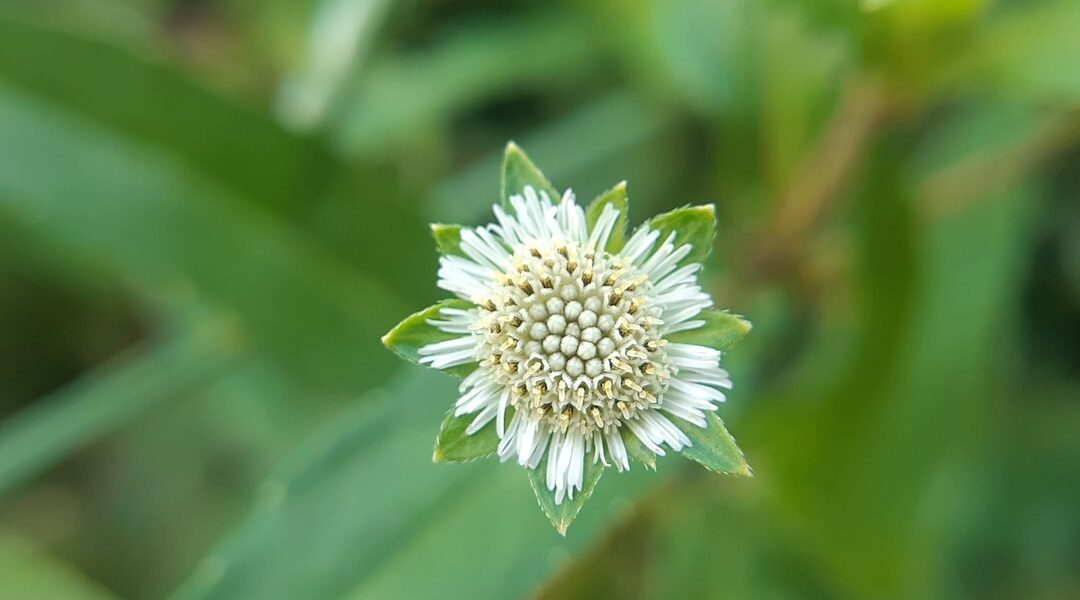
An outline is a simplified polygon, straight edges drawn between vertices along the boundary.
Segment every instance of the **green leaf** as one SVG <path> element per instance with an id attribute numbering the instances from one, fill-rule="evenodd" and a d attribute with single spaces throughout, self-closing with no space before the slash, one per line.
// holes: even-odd
<path id="1" fill-rule="evenodd" d="M 593 462 L 589 456 L 584 457 L 583 489 L 576 492 L 573 498 L 564 497 L 562 503 L 555 503 L 555 492 L 547 488 L 546 481 L 546 471 L 550 453 L 545 453 L 545 457 L 535 469 L 528 470 L 529 481 L 540 507 L 560 535 L 565 536 L 567 530 L 585 504 L 593 493 L 600 478 L 605 468 L 603 464 Z"/>
<path id="2" fill-rule="evenodd" d="M 25 540 L 10 534 L 5 534 L 0 539 L 0 598 L 63 598 L 67 600 L 106 600 L 116 597 L 104 587 Z"/>
<path id="3" fill-rule="evenodd" d="M 342 97 L 334 102 L 340 114 L 326 130 L 333 138 L 333 145 L 352 155 L 384 155 L 389 148 L 406 149 L 428 131 L 442 129 L 464 114 L 492 98 L 532 90 L 541 93 L 578 81 L 591 80 L 595 56 L 591 51 L 597 40 L 586 23 L 579 19 L 568 19 L 557 9 L 542 9 L 504 18 L 471 20 L 467 27 L 446 28 L 426 40 L 423 49 L 413 48 L 406 52 L 377 53 L 362 71 L 360 80 L 344 87 Z"/>
<path id="4" fill-rule="evenodd" d="M 0 210 L 32 225 L 39 234 L 66 249 L 100 262 L 104 267 L 182 304 L 203 301 L 232 311 L 257 352 L 264 352 L 312 388 L 332 392 L 362 389 L 385 379 L 394 360 L 378 346 L 378 335 L 393 323 L 386 321 L 404 302 L 382 280 L 341 262 L 293 224 L 226 190 L 147 144 L 125 139 L 24 93 L 0 85 L 0 203 Z M 415 263 L 403 261 L 396 269 L 407 271 Z"/>
<path id="5" fill-rule="evenodd" d="M 439 253 L 445 255 L 453 255 L 464 256 L 461 246 L 461 232 L 462 226 L 451 224 L 437 224 L 431 224 L 431 231 Z"/>
<path id="6" fill-rule="evenodd" d="M 193 332 L 98 368 L 79 380 L 40 400 L 0 425 L 0 494 L 5 493 L 31 477 L 47 469 L 80 448 L 109 433 L 160 403 L 178 396 L 186 395 L 235 366 L 240 360 L 241 346 L 234 330 L 220 323 L 209 322 Z"/>
<path id="7" fill-rule="evenodd" d="M 407 317 L 382 337 L 382 343 L 394 353 L 411 362 L 420 364 L 420 347 L 458 337 L 462 334 L 447 333 L 430 324 L 429 320 L 442 318 L 441 311 L 445 308 L 467 309 L 473 307 L 472 303 L 459 299 L 450 299 L 443 301 Z M 467 364 L 445 369 L 445 372 L 461 376 L 466 375 L 476 368 L 476 364 Z"/>
<path id="8" fill-rule="evenodd" d="M 615 253 L 622 249 L 625 239 L 628 215 L 628 207 L 627 184 L 623 181 L 600 195 L 591 202 L 586 211 L 587 228 L 591 231 L 600 217 L 605 206 L 611 205 L 619 211 L 619 215 L 613 228 L 605 250 Z"/>
<path id="9" fill-rule="evenodd" d="M 701 345 L 723 351 L 731 349 L 751 331 L 752 325 L 748 320 L 727 311 L 711 309 L 703 312 L 693 320 L 704 320 L 705 324 L 695 329 L 676 332 L 667 337 L 670 341 L 675 342 Z"/>
<path id="10" fill-rule="evenodd" d="M 228 100 L 189 78 L 167 61 L 146 60 L 114 45 L 29 23 L 0 19 L 0 77 L 5 83 L 30 92 L 124 136 L 167 149 L 169 153 L 230 188 L 262 204 L 287 213 L 310 208 L 311 191 L 324 185 L 333 158 L 312 139 L 293 136 L 264 114 Z"/>
<path id="11" fill-rule="evenodd" d="M 451 465 L 431 463 L 431 435 L 455 389 L 450 379 L 431 371 L 409 367 L 384 389 L 368 394 L 299 446 L 262 486 L 260 498 L 249 517 L 214 549 L 173 598 L 184 599 L 270 598 L 299 596 L 314 600 L 446 597 L 446 590 L 468 589 L 471 600 L 527 597 L 552 572 L 590 545 L 657 476 L 642 469 L 612 477 L 590 499 L 594 509 L 578 516 L 571 535 L 561 538 L 538 509 L 520 466 L 490 460 Z"/>
<path id="12" fill-rule="evenodd" d="M 671 421 L 691 439 L 693 445 L 685 449 L 680 453 L 715 472 L 743 476 L 751 476 L 752 472 L 743 454 L 719 417 L 714 412 L 707 415 L 707 427 L 703 428 L 676 417 L 670 417 Z"/>
<path id="13" fill-rule="evenodd" d="M 521 193 L 526 186 L 531 186 L 537 190 L 547 192 L 553 202 L 559 202 L 560 195 L 539 169 L 534 165 L 521 148 L 512 142 L 509 142 L 505 150 L 501 174 L 500 189 L 500 197 L 502 205 L 506 208 L 510 208 L 510 197 Z"/>
<path id="14" fill-rule="evenodd" d="M 666 239 L 671 233 L 675 233 L 674 244 L 676 248 L 689 243 L 693 248 L 689 255 L 683 259 L 682 264 L 697 262 L 702 264 L 712 251 L 716 227 L 715 208 L 712 204 L 683 207 L 654 217 L 643 225 L 660 232 L 660 242 Z"/>
<path id="15" fill-rule="evenodd" d="M 494 454 L 498 448 L 499 440 L 496 429 L 496 423 L 494 419 L 475 434 L 469 435 L 465 431 L 477 415 L 475 413 L 466 415 L 455 416 L 452 409 L 443 422 L 437 438 L 433 458 L 433 462 L 465 462 L 488 457 Z M 506 417 L 507 423 L 513 414 L 513 409 L 509 408 Z"/>

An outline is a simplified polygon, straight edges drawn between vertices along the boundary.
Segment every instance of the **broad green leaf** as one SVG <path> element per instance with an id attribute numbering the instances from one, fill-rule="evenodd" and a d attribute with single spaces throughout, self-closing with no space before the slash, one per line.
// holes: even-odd
<path id="1" fill-rule="evenodd" d="M 0 424 L 0 494 L 10 490 L 27 479 L 54 465 L 72 452 L 116 429 L 157 403 L 191 391 L 236 364 L 241 349 L 232 330 L 207 324 L 192 335 L 186 335 L 97 369 L 78 381 L 45 398 Z"/>
<path id="2" fill-rule="evenodd" d="M 112 44 L 36 25 L 0 18 L 0 80 L 57 104 L 116 133 L 161 147 L 228 187 L 260 203 L 288 212 L 310 208 L 311 191 L 322 188 L 332 158 L 312 140 L 293 136 L 267 116 L 229 101 L 185 77 L 180 69 L 156 61 L 148 61 Z"/>
<path id="3" fill-rule="evenodd" d="M 743 476 L 751 476 L 752 472 L 741 451 L 719 417 L 714 412 L 707 415 L 707 427 L 699 427 L 676 417 L 671 417 L 670 420 L 689 437 L 693 445 L 685 449 L 681 453 L 715 472 Z"/>
<path id="4" fill-rule="evenodd" d="M 378 346 L 378 335 L 390 325 L 387 320 L 405 303 L 382 282 L 337 260 L 287 222 L 231 194 L 147 145 L 129 141 L 26 95 L 0 85 L 0 203 L 0 208 L 35 226 L 37 232 L 73 251 L 84 253 L 149 287 L 158 286 L 180 299 L 185 295 L 230 309 L 255 345 L 307 384 L 321 390 L 361 389 L 384 378 L 393 360 Z"/>
<path id="5" fill-rule="evenodd" d="M 393 352 L 411 362 L 418 364 L 421 357 L 420 349 L 426 345 L 460 337 L 462 334 L 447 333 L 430 324 L 429 321 L 443 318 L 441 311 L 445 308 L 467 309 L 473 307 L 472 303 L 459 299 L 451 299 L 443 301 L 407 317 L 381 338 L 383 344 Z M 463 376 L 475 369 L 476 364 L 467 364 L 445 369 L 446 372 Z"/>
<path id="6" fill-rule="evenodd" d="M 101 585 L 27 541 L 13 535 L 7 534 L 0 536 L 0 597 L 14 599 L 108 600 L 116 597 Z"/>
<path id="7" fill-rule="evenodd" d="M 683 264 L 696 262 L 702 264 L 712 251 L 716 227 L 715 208 L 712 204 L 684 207 L 656 216 L 643 225 L 660 232 L 659 243 L 664 241 L 671 233 L 676 234 L 673 242 L 676 248 L 680 247 L 684 244 L 690 244 L 692 249 L 689 255 L 682 260 Z"/>
<path id="8" fill-rule="evenodd" d="M 528 470 L 528 478 L 540 507 L 560 535 L 565 536 L 568 529 L 586 503 L 592 495 L 606 467 L 601 463 L 591 461 L 592 457 L 587 455 L 584 460 L 583 484 L 582 489 L 576 492 L 572 498 L 564 497 L 561 503 L 556 503 L 555 492 L 548 489 L 546 482 L 546 476 L 549 454 L 545 454 L 544 458 L 536 468 Z"/>
<path id="9" fill-rule="evenodd" d="M 539 169 L 534 165 L 521 148 L 511 141 L 505 149 L 501 173 L 500 188 L 500 197 L 502 205 L 509 209 L 511 196 L 521 194 L 526 186 L 531 186 L 539 192 L 546 191 L 552 202 L 559 202 L 560 195 Z"/>
<path id="10" fill-rule="evenodd" d="M 623 181 L 600 195 L 589 204 L 586 213 L 586 220 L 590 232 L 600 217 L 605 206 L 611 205 L 620 212 L 605 249 L 610 252 L 615 253 L 621 250 L 624 244 L 628 217 L 628 207 L 627 184 Z"/>
<path id="11" fill-rule="evenodd" d="M 469 435 L 465 431 L 475 418 L 476 414 L 455 416 L 452 409 L 443 422 L 437 438 L 433 458 L 433 462 L 466 462 L 491 456 L 496 452 L 499 442 L 494 419 L 475 434 Z M 507 423 L 513 414 L 513 409 L 508 409 L 506 417 Z"/>
<path id="12" fill-rule="evenodd" d="M 383 389 L 371 393 L 300 446 L 266 481 L 252 514 L 213 551 L 174 597 L 182 599 L 301 597 L 314 600 L 333 599 L 444 598 L 448 590 L 467 590 L 473 600 L 527 597 L 541 581 L 593 542 L 606 526 L 622 517 L 625 507 L 657 476 L 643 469 L 613 477 L 592 496 L 589 510 L 580 515 L 568 537 L 558 536 L 538 507 L 521 466 L 489 460 L 461 464 L 436 464 L 431 461 L 431 437 L 455 392 L 452 380 L 430 371 L 410 367 Z"/>
<path id="13" fill-rule="evenodd" d="M 704 320 L 705 324 L 695 329 L 680 331 L 670 335 L 667 339 L 674 342 L 702 345 L 722 351 L 726 351 L 732 348 L 750 332 L 752 325 L 748 320 L 727 311 L 710 309 L 703 312 L 693 320 Z"/>
<path id="14" fill-rule="evenodd" d="M 463 256 L 464 254 L 461 249 L 461 226 L 449 224 L 431 224 L 431 230 L 438 252 L 444 255 L 454 255 Z"/>
<path id="15" fill-rule="evenodd" d="M 355 85 L 345 87 L 340 103 L 340 122 L 327 128 L 337 147 L 352 155 L 384 155 L 388 148 L 408 148 L 433 127 L 439 131 L 478 105 L 509 93 L 516 94 L 531 90 L 542 92 L 590 79 L 590 67 L 596 63 L 592 51 L 597 41 L 580 19 L 568 19 L 562 11 L 537 6 L 539 10 L 510 14 L 498 19 L 470 19 L 467 27 L 438 28 L 423 45 L 404 52 L 378 52 Z M 485 188 L 484 197 L 491 197 L 492 189 Z M 366 9 L 370 2 L 359 2 Z"/>

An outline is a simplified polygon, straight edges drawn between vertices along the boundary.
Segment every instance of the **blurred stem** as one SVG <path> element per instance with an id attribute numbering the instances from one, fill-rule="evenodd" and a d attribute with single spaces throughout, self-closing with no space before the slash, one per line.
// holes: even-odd
<path id="1" fill-rule="evenodd" d="M 995 197 L 993 191 L 1006 188 L 1013 182 L 1025 176 L 1047 160 L 1063 151 L 1080 137 L 1080 112 L 1072 111 L 1054 112 L 1015 144 L 989 152 L 976 154 L 944 169 L 927 179 L 918 190 L 919 210 L 924 217 L 937 218 L 956 213 L 981 198 Z"/>
<path id="2" fill-rule="evenodd" d="M 241 352 L 232 329 L 216 320 L 201 324 L 195 331 L 100 368 L 70 385 L 44 398 L 0 425 L 0 494 L 7 493 L 23 482 L 49 468 L 79 448 L 113 431 L 159 402 L 190 392 L 233 365 Z"/>
<path id="3" fill-rule="evenodd" d="M 854 80 L 847 85 L 843 98 L 814 147 L 795 170 L 772 224 L 762 235 L 759 242 L 754 245 L 744 270 L 744 280 L 757 280 L 790 270 L 800 254 L 799 249 L 806 241 L 807 235 L 820 219 L 858 165 L 864 149 L 871 140 L 874 132 L 889 111 L 889 101 L 884 87 L 876 80 Z"/>

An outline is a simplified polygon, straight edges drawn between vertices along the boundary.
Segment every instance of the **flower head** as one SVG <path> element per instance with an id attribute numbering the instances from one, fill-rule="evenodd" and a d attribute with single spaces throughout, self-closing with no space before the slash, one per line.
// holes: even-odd
<path id="1" fill-rule="evenodd" d="M 618 186 L 584 209 L 569 190 L 560 197 L 513 145 L 506 158 L 511 170 L 515 159 L 531 180 L 505 192 L 505 206 L 494 205 L 495 224 L 472 228 L 435 228 L 445 254 L 440 259 L 438 286 L 460 297 L 411 318 L 411 327 L 428 327 L 437 332 L 437 342 L 413 343 L 410 357 L 435 368 L 467 372 L 448 424 L 455 435 L 480 436 L 484 431 L 502 461 L 514 460 L 529 470 L 542 506 L 565 517 L 561 530 L 573 519 L 558 507 L 584 501 L 605 466 L 628 471 L 633 461 L 652 466 L 655 457 L 700 446 L 691 456 L 717 470 L 749 473 L 742 456 L 713 412 L 732 383 L 720 365 L 722 338 L 740 337 L 750 326 L 734 315 L 712 310 L 712 301 L 696 280 L 711 242 L 712 207 L 685 208 L 643 224 L 623 243 L 626 206 L 625 186 Z M 385 341 L 398 352 L 392 331 Z"/>

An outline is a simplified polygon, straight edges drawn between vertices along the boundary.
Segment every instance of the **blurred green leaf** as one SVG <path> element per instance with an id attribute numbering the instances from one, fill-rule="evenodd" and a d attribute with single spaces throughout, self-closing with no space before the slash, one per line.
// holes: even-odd
<path id="1" fill-rule="evenodd" d="M 99 584 L 94 582 L 68 565 L 62 563 L 26 541 L 11 534 L 5 534 L 0 537 L 0 597 L 18 599 L 108 600 L 116 597 Z"/>
<path id="2" fill-rule="evenodd" d="M 156 404 L 197 388 L 236 364 L 241 348 L 234 331 L 208 320 L 192 334 L 184 335 L 151 348 L 144 348 L 112 364 L 101 367 L 80 380 L 41 400 L 12 418 L 0 423 L 0 494 L 7 492 L 32 476 L 48 468 L 82 446 L 113 431 Z"/>
<path id="3" fill-rule="evenodd" d="M 570 18 L 561 10 L 524 11 L 519 15 L 508 12 L 501 18 L 468 18 L 449 23 L 440 22 L 430 33 L 429 43 L 420 48 L 413 48 L 373 58 L 367 72 L 354 84 L 354 94 L 341 98 L 340 119 L 327 125 L 335 146 L 350 155 L 368 156 L 415 143 L 432 131 L 442 131 L 474 106 L 511 94 L 571 86 L 587 80 L 596 61 L 592 40 L 579 20 Z"/>
<path id="4" fill-rule="evenodd" d="M 699 427 L 676 417 L 669 419 L 690 438 L 692 445 L 682 450 L 681 454 L 699 463 L 712 471 L 720 473 L 743 476 L 751 476 L 752 472 L 741 451 L 719 417 L 714 412 L 707 415 L 707 427 Z"/>
<path id="5" fill-rule="evenodd" d="M 448 333 L 429 323 L 429 321 L 443 318 L 441 311 L 446 308 L 461 309 L 472 309 L 475 305 L 470 302 L 459 299 L 445 300 L 405 318 L 382 338 L 383 344 L 396 354 L 416 364 L 420 364 L 420 349 L 427 345 L 461 337 L 461 334 Z M 472 363 L 449 368 L 444 371 L 461 376 L 466 375 L 476 368 L 476 364 Z"/>
<path id="6" fill-rule="evenodd" d="M 443 422 L 437 438 L 433 458 L 433 462 L 466 462 L 478 459 L 490 457 L 496 453 L 499 443 L 495 421 L 490 422 L 477 432 L 470 435 L 466 431 L 477 415 L 471 414 L 455 416 L 452 409 Z M 505 418 L 509 421 L 513 414 L 513 409 L 509 408 Z"/>
<path id="7" fill-rule="evenodd" d="M 689 254 L 682 260 L 680 264 L 703 263 L 712 251 L 715 235 L 716 222 L 715 206 L 709 205 L 683 207 L 654 217 L 644 224 L 652 230 L 661 232 L 657 243 L 661 243 L 674 233 L 673 243 L 676 249 L 685 244 L 690 244 L 692 248 Z"/>
<path id="8" fill-rule="evenodd" d="M 72 250 L 103 256 L 132 277 L 159 286 L 169 282 L 176 289 L 189 285 L 216 305 L 236 310 L 242 330 L 288 369 L 312 385 L 326 389 L 361 388 L 383 378 L 392 359 L 379 347 L 378 337 L 402 303 L 385 285 L 336 261 L 287 224 L 235 198 L 165 157 L 11 90 L 0 88 L 0 182 L 0 206 Z"/>
<path id="9" fill-rule="evenodd" d="M 970 87 L 972 83 L 989 84 L 997 93 L 1028 100 L 1058 102 L 1075 106 L 1080 96 L 1080 74 L 1074 66 L 1075 57 L 1080 54 L 1080 36 L 1075 35 L 1080 23 L 1080 6 L 1069 0 L 1052 0 L 1021 5 L 1000 13 L 982 29 L 970 48 L 959 56 L 950 74 L 960 85 Z"/>
<path id="10" fill-rule="evenodd" d="M 261 498 L 252 515 L 209 556 L 197 572 L 177 593 L 176 598 L 296 597 L 313 598 L 442 598 L 448 590 L 468 590 L 471 599 L 522 597 L 610 523 L 655 474 L 623 474 L 613 477 L 593 495 L 590 511 L 580 516 L 567 539 L 556 534 L 536 505 L 523 468 L 490 460 L 459 464 L 433 464 L 430 457 L 430 437 L 455 392 L 450 378 L 430 371 L 410 368 L 386 388 L 372 393 L 298 449 L 262 487 Z M 476 565 L 483 565 L 484 577 L 477 577 Z"/>
<path id="11" fill-rule="evenodd" d="M 589 230 L 591 231 L 603 212 L 604 206 L 611 205 L 620 213 L 611 232 L 606 248 L 608 252 L 616 253 L 621 250 L 625 242 L 625 235 L 627 226 L 628 210 L 627 183 L 623 181 L 594 199 L 588 206 L 586 212 L 586 220 Z"/>
<path id="12" fill-rule="evenodd" d="M 678 124 L 674 114 L 666 108 L 646 101 L 627 91 L 617 91 L 588 102 L 576 110 L 533 129 L 521 137 L 521 146 L 529 148 L 531 156 L 544 166 L 547 174 L 578 192 L 602 189 L 630 173 L 634 173 L 635 206 L 647 214 L 655 212 L 656 199 L 666 198 L 671 188 L 680 185 L 695 175 L 687 168 L 694 163 L 693 153 L 673 142 Z M 504 156 L 503 148 L 499 146 L 448 179 L 436 188 L 428 209 L 439 219 L 470 222 L 491 219 L 491 191 L 499 186 L 500 171 Z M 667 151 L 658 155 L 654 150 L 663 146 Z"/>
<path id="13" fill-rule="evenodd" d="M 712 348 L 725 352 L 731 349 L 749 333 L 752 327 L 751 323 L 742 317 L 724 310 L 707 309 L 693 319 L 706 321 L 703 325 L 694 329 L 677 332 L 666 337 L 673 342 L 703 345 Z"/>
<path id="14" fill-rule="evenodd" d="M 561 503 L 556 502 L 555 491 L 547 488 L 546 476 L 550 451 L 536 468 L 527 470 L 529 481 L 541 509 L 561 536 L 565 536 L 570 526 L 593 493 L 605 469 L 603 464 L 591 461 L 591 457 L 586 456 L 584 460 L 583 485 L 581 490 L 577 492 L 572 497 L 564 497 Z"/>
<path id="15" fill-rule="evenodd" d="M 546 192 L 552 202 L 558 202 L 561 196 L 543 174 L 533 163 L 519 146 L 511 142 L 506 147 L 504 154 L 500 183 L 500 196 L 503 207 L 510 210 L 510 198 L 515 195 L 522 194 L 525 187 L 532 186 L 538 193 Z"/>
<path id="16" fill-rule="evenodd" d="M 303 208 L 313 191 L 321 189 L 333 162 L 312 140 L 294 137 L 264 115 L 229 102 L 185 77 L 177 68 L 140 57 L 102 41 L 0 18 L 0 81 L 33 93 L 125 136 L 168 149 L 171 154 L 225 185 L 232 191 L 289 214 Z"/>

